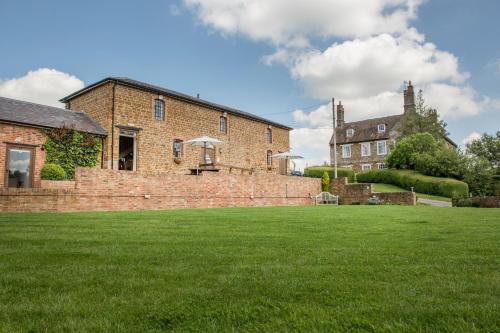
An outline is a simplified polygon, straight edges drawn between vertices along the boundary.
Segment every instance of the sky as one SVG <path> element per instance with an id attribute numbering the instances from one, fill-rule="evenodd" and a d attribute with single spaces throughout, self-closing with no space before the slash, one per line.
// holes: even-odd
<path id="1" fill-rule="evenodd" d="M 500 25 L 497 21 L 500 5 L 498 0 L 178 0 L 120 1 L 14 1 L 0 0 L 0 96 L 9 97 L 58 106 L 61 97 L 107 76 L 124 76 L 158 85 L 256 114 L 292 127 L 291 138 L 292 151 L 305 157 L 298 166 L 319 164 L 329 160 L 329 140 L 332 133 L 332 97 L 344 104 L 346 121 L 351 121 L 402 113 L 404 81 L 411 80 L 417 90 L 422 88 L 426 104 L 437 109 L 454 141 L 463 144 L 484 132 L 493 133 L 500 129 Z"/>

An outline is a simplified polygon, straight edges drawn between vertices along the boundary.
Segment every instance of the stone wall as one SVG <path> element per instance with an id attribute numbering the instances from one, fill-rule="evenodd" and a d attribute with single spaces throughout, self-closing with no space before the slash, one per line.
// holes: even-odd
<path id="1" fill-rule="evenodd" d="M 78 211 L 113 211 L 136 210 L 157 210 L 181 208 L 200 208 L 292 205 L 309 205 L 314 203 L 313 197 L 321 191 L 320 179 L 275 175 L 264 173 L 257 173 L 252 175 L 205 173 L 199 176 L 181 175 L 159 172 L 134 172 L 81 168 L 76 171 L 75 189 L 63 188 L 56 189 L 52 188 L 20 189 L 0 188 L 0 212 Z"/>
<path id="2" fill-rule="evenodd" d="M 215 148 L 215 161 L 221 164 L 273 173 L 279 173 L 279 161 L 275 160 L 269 171 L 267 164 L 267 151 L 274 153 L 289 151 L 289 130 L 271 125 L 273 143 L 266 143 L 266 129 L 270 124 L 227 113 L 227 133 L 221 133 L 219 126 L 219 121 L 224 112 L 220 110 L 134 88 L 119 84 L 115 85 L 114 115 L 112 109 L 113 83 L 107 83 L 72 99 L 68 104 L 71 109 L 88 113 L 107 130 L 108 135 L 105 141 L 104 167 L 118 169 L 119 140 L 120 130 L 117 126 L 132 127 L 137 129 L 137 171 L 167 171 L 181 174 L 194 167 L 202 161 L 202 148 L 184 145 L 182 158 L 179 163 L 174 162 L 173 145 L 174 140 L 184 141 L 205 135 L 221 140 L 225 143 Z M 155 120 L 154 115 L 154 103 L 157 98 L 163 99 L 165 108 L 165 120 Z M 114 116 L 115 128 L 111 121 Z M 111 162 L 111 150 L 114 154 Z"/>
<path id="3" fill-rule="evenodd" d="M 331 180 L 331 192 L 335 195 L 339 195 L 341 204 L 367 204 L 369 198 L 375 196 L 384 203 L 402 204 L 411 205 L 416 205 L 416 194 L 413 192 L 398 192 L 386 193 L 374 192 L 372 184 L 362 183 L 349 184 L 347 177 L 339 177 L 339 178 Z"/>

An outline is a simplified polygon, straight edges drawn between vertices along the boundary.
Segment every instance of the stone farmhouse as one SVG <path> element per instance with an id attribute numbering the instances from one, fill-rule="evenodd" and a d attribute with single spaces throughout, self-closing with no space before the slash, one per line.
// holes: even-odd
<path id="1" fill-rule="evenodd" d="M 204 155 L 208 155 L 208 162 L 223 170 L 260 171 L 287 174 L 287 163 L 273 160 L 273 155 L 290 150 L 289 137 L 290 127 L 262 118 L 252 114 L 157 86 L 127 78 L 109 77 L 88 86 L 81 90 L 61 99 L 68 109 L 87 113 L 107 131 L 102 158 L 102 167 L 106 169 L 150 171 L 170 171 L 178 174 L 205 162 Z M 185 141 L 204 135 L 218 139 L 224 144 L 206 150 L 185 145 Z"/>
<path id="2" fill-rule="evenodd" d="M 385 161 L 391 150 L 395 147 L 396 141 L 399 138 L 403 119 L 406 113 L 413 108 L 415 108 L 415 96 L 413 87 L 410 80 L 408 87 L 404 90 L 404 113 L 402 114 L 346 123 L 344 116 L 344 107 L 341 102 L 337 105 L 336 116 L 336 134 L 337 146 L 334 147 L 333 138 L 333 134 L 330 143 L 331 164 L 333 165 L 334 159 L 335 147 L 337 153 L 337 163 L 340 168 L 352 169 L 357 172 L 375 169 L 386 169 L 387 165 Z M 446 144 L 450 147 L 458 147 L 450 138 L 444 137 Z"/>
<path id="3" fill-rule="evenodd" d="M 175 173 L 183 174 L 205 162 L 220 172 L 254 173 L 254 171 L 273 174 L 288 174 L 288 166 L 286 160 L 273 159 L 274 154 L 289 151 L 289 127 L 248 113 L 156 86 L 126 78 L 106 78 L 60 100 L 66 104 L 66 109 L 47 106 L 0 97 L 0 187 L 41 187 L 40 171 L 45 161 L 44 145 L 46 138 L 45 129 L 71 127 L 78 131 L 96 134 L 102 138 L 102 151 L 99 155 L 98 165 L 101 169 Z M 188 140 L 205 135 L 219 139 L 223 144 L 205 149 L 184 144 Z"/>

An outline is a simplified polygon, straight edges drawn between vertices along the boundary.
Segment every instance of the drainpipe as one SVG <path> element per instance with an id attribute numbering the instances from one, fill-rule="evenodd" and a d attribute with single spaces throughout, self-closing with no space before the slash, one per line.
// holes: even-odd
<path id="1" fill-rule="evenodd" d="M 115 95 L 116 79 L 113 84 L 112 93 L 112 118 L 111 137 L 111 169 L 114 169 L 114 136 L 115 116 Z"/>

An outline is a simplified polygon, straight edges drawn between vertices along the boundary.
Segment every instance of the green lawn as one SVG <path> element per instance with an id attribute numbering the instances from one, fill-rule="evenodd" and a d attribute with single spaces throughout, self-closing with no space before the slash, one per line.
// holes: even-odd
<path id="1" fill-rule="evenodd" d="M 402 188 L 391 184 L 374 183 L 374 190 L 377 192 L 408 192 L 408 190 Z M 451 198 L 444 197 L 435 195 L 432 195 L 420 193 L 415 193 L 417 194 L 417 198 L 423 198 L 441 201 L 451 202 Z"/>
<path id="2" fill-rule="evenodd" d="M 331 332 L 499 332 L 500 325 L 500 210 L 465 208 L 448 209 L 428 206 L 310 206 L 302 207 L 190 210 L 162 212 L 61 214 L 0 214 L 0 332 L 237 332 L 313 331 Z"/>

